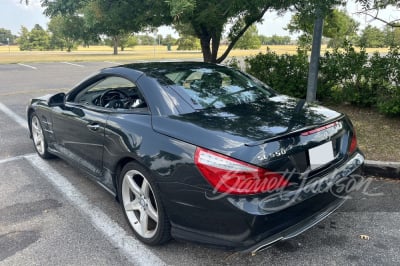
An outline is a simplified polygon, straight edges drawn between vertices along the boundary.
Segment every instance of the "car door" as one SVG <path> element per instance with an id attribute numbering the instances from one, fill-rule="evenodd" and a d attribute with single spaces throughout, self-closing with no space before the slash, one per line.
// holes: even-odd
<path id="1" fill-rule="evenodd" d="M 102 162 L 104 135 L 104 129 L 107 118 L 107 113 L 91 110 L 84 106 L 66 102 L 64 109 L 60 109 L 59 112 L 53 114 L 53 129 L 57 142 L 55 147 L 58 152 L 68 160 L 87 171 L 94 176 L 100 176 L 102 172 Z"/>
<path id="2" fill-rule="evenodd" d="M 63 107 L 57 109 L 53 115 L 53 129 L 57 143 L 55 147 L 60 154 L 68 160 L 85 170 L 95 177 L 101 178 L 103 174 L 103 161 L 104 137 L 105 127 L 109 114 L 112 110 L 101 105 L 100 98 L 105 92 L 112 90 L 124 85 L 127 81 L 121 78 L 112 76 L 108 76 L 98 79 L 94 79 L 92 83 L 74 92 L 75 96 L 68 99 Z"/>

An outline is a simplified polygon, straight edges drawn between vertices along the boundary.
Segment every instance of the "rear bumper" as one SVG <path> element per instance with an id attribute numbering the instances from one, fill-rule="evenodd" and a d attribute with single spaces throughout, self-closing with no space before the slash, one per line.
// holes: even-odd
<path id="1" fill-rule="evenodd" d="M 355 153 L 351 158 L 325 176 L 295 191 L 286 192 L 266 200 L 258 198 L 225 198 L 220 201 L 216 201 L 213 208 L 201 214 L 208 225 L 209 230 L 197 230 L 172 223 L 172 234 L 175 238 L 188 240 L 208 245 L 246 252 L 255 253 L 270 246 L 279 241 L 294 237 L 315 225 L 327 217 L 345 202 L 348 192 L 344 187 L 357 184 L 359 177 L 353 174 L 358 173 L 364 161 L 362 153 Z M 312 188 L 325 188 L 317 193 Z M 230 206 L 229 211 L 226 210 L 228 201 Z M 219 205 L 223 200 L 226 204 Z M 199 214 L 198 222 L 202 219 Z M 222 225 L 215 229 L 217 224 Z"/>
<path id="2" fill-rule="evenodd" d="M 310 216 L 298 223 L 280 232 L 265 239 L 260 242 L 241 251 L 243 253 L 250 253 L 254 255 L 258 252 L 267 248 L 280 241 L 286 240 L 295 237 L 300 234 L 309 229 L 323 220 L 336 210 L 341 206 L 342 206 L 346 199 L 339 199 L 330 205 L 326 207 L 325 211 L 315 213 L 315 214 Z"/>

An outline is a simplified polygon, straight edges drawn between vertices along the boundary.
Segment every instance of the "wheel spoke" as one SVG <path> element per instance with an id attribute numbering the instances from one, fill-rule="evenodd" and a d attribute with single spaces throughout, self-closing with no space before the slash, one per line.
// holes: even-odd
<path id="1" fill-rule="evenodd" d="M 134 199 L 136 200 L 129 202 L 124 205 L 126 211 L 130 211 L 139 210 L 140 208 L 139 200 L 138 199 Z"/>
<path id="2" fill-rule="evenodd" d="M 36 122 L 35 122 L 33 123 L 32 124 L 33 128 L 35 132 L 38 132 L 39 128 L 38 130 L 38 126 Z"/>
<path id="3" fill-rule="evenodd" d="M 38 135 L 35 139 L 35 143 L 37 146 L 41 145 L 42 141 L 42 138 L 39 136 Z"/>
<path id="4" fill-rule="evenodd" d="M 147 234 L 148 230 L 148 216 L 146 212 L 145 211 L 141 211 L 140 214 L 140 226 L 142 231 L 142 235 L 145 236 Z"/>
<path id="5" fill-rule="evenodd" d="M 146 210 L 147 215 L 154 221 L 157 223 L 158 223 L 158 214 L 157 212 L 150 202 L 149 203 Z"/>
<path id="6" fill-rule="evenodd" d="M 134 180 L 132 176 L 128 176 L 126 177 L 127 179 L 128 185 L 130 189 L 138 199 L 139 196 L 140 198 L 141 190 Z"/>
<path id="7" fill-rule="evenodd" d="M 141 191 L 146 198 L 149 198 L 149 189 L 150 187 L 148 182 L 144 179 L 143 178 L 143 182 L 141 187 Z"/>

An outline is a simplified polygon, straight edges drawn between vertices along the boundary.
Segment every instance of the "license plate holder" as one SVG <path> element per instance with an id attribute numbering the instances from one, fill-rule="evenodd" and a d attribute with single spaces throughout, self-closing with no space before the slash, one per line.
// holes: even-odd
<path id="1" fill-rule="evenodd" d="M 326 143 L 313 148 L 309 149 L 308 154 L 309 152 L 309 161 L 311 169 L 313 170 L 322 166 L 334 160 L 334 155 L 332 141 L 330 141 Z"/>

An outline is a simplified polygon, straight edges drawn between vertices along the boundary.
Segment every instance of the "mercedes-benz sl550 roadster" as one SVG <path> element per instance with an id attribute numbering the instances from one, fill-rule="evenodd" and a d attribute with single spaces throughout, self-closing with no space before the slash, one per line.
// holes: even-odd
<path id="1" fill-rule="evenodd" d="M 59 157 L 86 172 L 98 183 L 116 197 L 136 237 L 146 244 L 155 245 L 167 242 L 171 237 L 236 250 L 255 252 L 275 243 L 295 236 L 319 222 L 339 207 L 344 201 L 351 185 L 357 181 L 356 175 L 365 158 L 357 145 L 356 135 L 351 122 L 345 115 L 324 107 L 280 94 L 248 74 L 225 66 L 193 62 L 125 64 L 104 69 L 85 80 L 68 92 L 32 99 L 27 110 L 30 132 L 36 151 L 42 158 Z"/>

